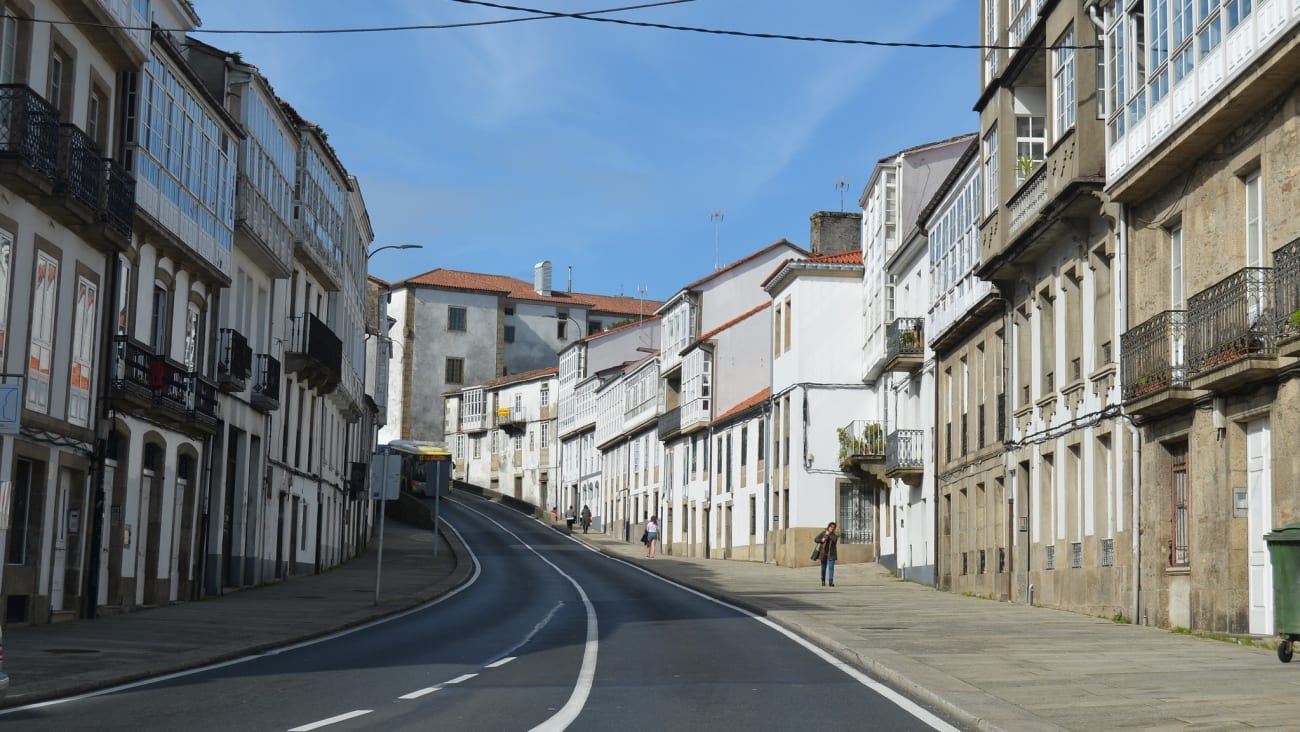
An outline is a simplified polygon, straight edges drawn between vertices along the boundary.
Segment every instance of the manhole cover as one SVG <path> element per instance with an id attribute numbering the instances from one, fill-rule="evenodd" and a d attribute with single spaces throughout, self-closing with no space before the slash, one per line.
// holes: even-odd
<path id="1" fill-rule="evenodd" d="M 46 649 L 46 653 L 57 654 L 91 654 L 98 653 L 101 651 L 90 649 L 60 648 L 55 649 Z"/>

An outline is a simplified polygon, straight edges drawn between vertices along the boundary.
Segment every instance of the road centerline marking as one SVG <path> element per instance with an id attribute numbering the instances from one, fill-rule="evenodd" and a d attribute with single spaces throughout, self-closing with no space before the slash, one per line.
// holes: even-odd
<path id="1" fill-rule="evenodd" d="M 333 717 L 290 729 L 289 732 L 309 732 L 327 726 L 371 713 L 374 711 L 366 708 L 338 715 Z"/>
<path id="2" fill-rule="evenodd" d="M 448 681 L 443 683 L 445 685 L 458 684 L 476 677 L 478 673 L 471 673 L 467 674 L 464 674 Z"/>
<path id="3" fill-rule="evenodd" d="M 401 700 L 413 700 L 435 692 L 441 689 L 441 685 L 428 687 L 397 697 Z"/>
<path id="4" fill-rule="evenodd" d="M 512 656 L 508 656 L 486 665 L 486 668 L 497 668 L 502 666 L 516 659 L 516 657 Z"/>

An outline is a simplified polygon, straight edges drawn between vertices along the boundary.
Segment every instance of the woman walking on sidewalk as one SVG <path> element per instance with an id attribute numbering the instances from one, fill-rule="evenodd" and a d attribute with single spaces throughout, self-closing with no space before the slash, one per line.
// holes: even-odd
<path id="1" fill-rule="evenodd" d="M 656 555 L 658 532 L 657 515 L 651 517 L 645 526 L 645 531 L 647 539 L 646 543 L 647 547 L 647 558 L 652 558 Z"/>
<path id="2" fill-rule="evenodd" d="M 827 525 L 826 529 L 818 534 L 814 539 L 820 551 L 821 585 L 826 586 L 829 578 L 829 586 L 834 587 L 834 569 L 837 558 L 837 548 L 839 536 L 837 530 L 836 522 L 832 522 Z"/>

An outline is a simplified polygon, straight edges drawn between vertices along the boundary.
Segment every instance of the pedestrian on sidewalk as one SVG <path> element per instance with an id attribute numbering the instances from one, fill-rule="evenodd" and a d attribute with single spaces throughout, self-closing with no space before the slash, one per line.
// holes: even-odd
<path id="1" fill-rule="evenodd" d="M 837 548 L 839 537 L 836 522 L 830 522 L 824 531 L 820 532 L 814 539 L 820 551 L 821 583 L 825 587 L 829 581 L 829 586 L 834 587 L 834 569 L 837 558 Z"/>
<path id="2" fill-rule="evenodd" d="M 566 512 L 566 522 L 567 528 L 571 531 L 577 518 L 575 508 L 572 504 Z"/>
<path id="3" fill-rule="evenodd" d="M 645 526 L 646 541 L 647 549 L 647 558 L 652 558 L 656 555 L 658 532 L 657 515 L 651 517 Z"/>
<path id="4" fill-rule="evenodd" d="M 587 504 L 584 504 L 581 514 L 581 524 L 584 534 L 588 533 L 591 524 L 592 516 L 591 510 Z"/>

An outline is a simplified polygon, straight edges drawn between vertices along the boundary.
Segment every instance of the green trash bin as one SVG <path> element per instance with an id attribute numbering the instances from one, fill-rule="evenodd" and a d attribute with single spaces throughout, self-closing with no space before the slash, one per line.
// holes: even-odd
<path id="1" fill-rule="evenodd" d="M 1292 642 L 1300 639 L 1300 523 L 1295 523 L 1270 532 L 1264 536 L 1269 550 L 1273 574 L 1274 616 L 1276 633 L 1284 638 L 1277 648 L 1278 659 L 1284 663 L 1291 662 L 1293 653 Z"/>

